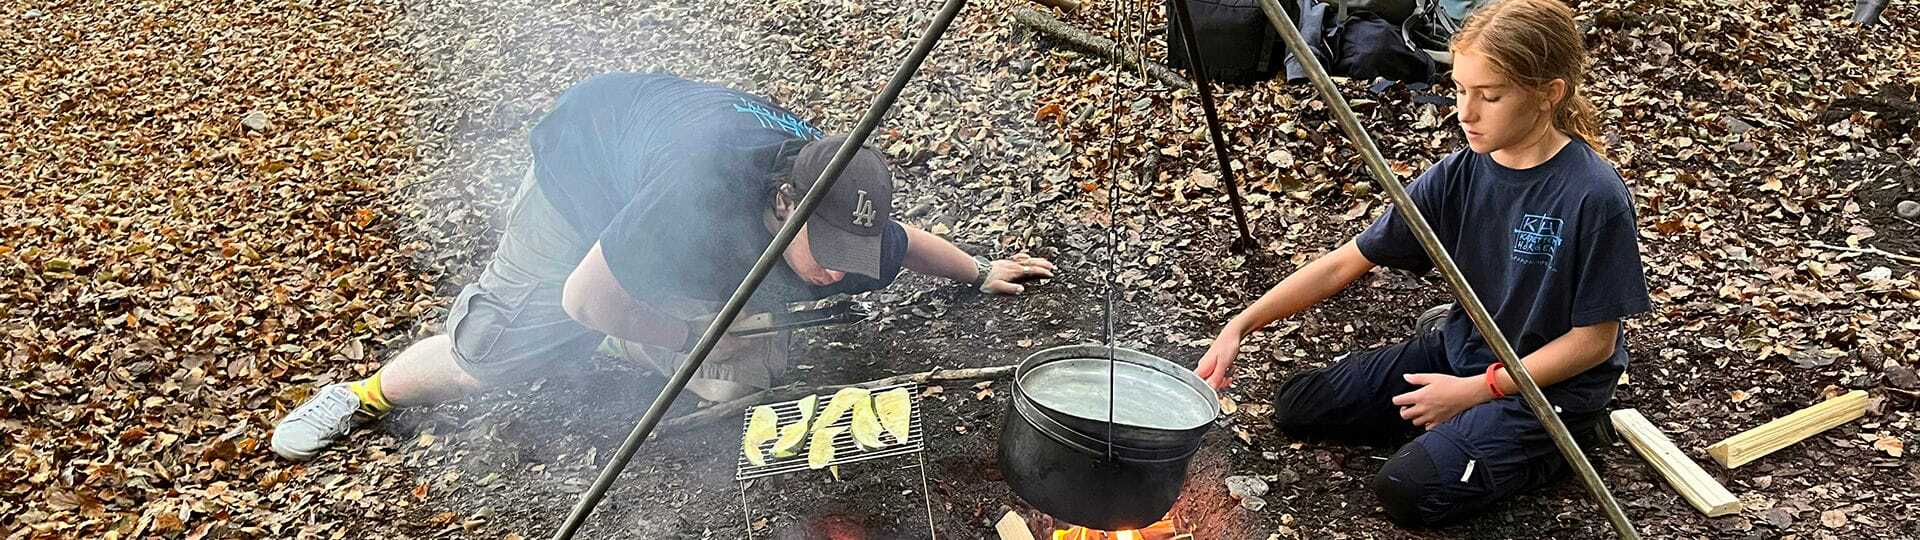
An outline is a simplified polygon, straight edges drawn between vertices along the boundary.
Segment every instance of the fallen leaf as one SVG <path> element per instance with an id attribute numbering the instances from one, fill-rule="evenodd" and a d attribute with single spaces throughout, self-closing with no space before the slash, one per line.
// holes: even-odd
<path id="1" fill-rule="evenodd" d="M 1364 200 L 1360 200 L 1353 204 L 1342 216 L 1343 220 L 1351 221 L 1366 216 L 1367 212 L 1370 208 L 1370 201 Z"/>
<path id="2" fill-rule="evenodd" d="M 1189 175 L 1188 179 L 1190 183 L 1196 186 L 1207 189 L 1214 189 L 1218 187 L 1219 183 L 1218 179 L 1211 173 L 1199 170 L 1195 170 Z"/>
<path id="3" fill-rule="evenodd" d="M 1284 148 L 1278 148 L 1267 153 L 1265 159 L 1279 169 L 1290 169 L 1294 167 L 1295 163 L 1295 159 L 1293 155 Z"/>
<path id="4" fill-rule="evenodd" d="M 1763 520 L 1774 527 L 1784 529 L 1790 526 L 1795 520 L 1795 512 L 1789 508 L 1783 507 L 1775 507 L 1762 514 Z"/>
<path id="5" fill-rule="evenodd" d="M 1820 518 L 1822 525 L 1828 528 L 1839 528 L 1843 527 L 1847 524 L 1848 520 L 1846 513 L 1840 510 L 1829 510 L 1822 513 Z"/>
<path id="6" fill-rule="evenodd" d="M 1049 120 L 1053 120 L 1057 126 L 1064 127 L 1066 119 L 1062 108 L 1057 103 L 1049 103 L 1036 110 L 1034 117 L 1035 121 L 1042 122 Z"/>
<path id="7" fill-rule="evenodd" d="M 1904 452 L 1904 444 L 1902 440 L 1896 437 L 1888 436 L 1881 436 L 1875 442 L 1873 447 L 1893 457 L 1901 457 Z"/>

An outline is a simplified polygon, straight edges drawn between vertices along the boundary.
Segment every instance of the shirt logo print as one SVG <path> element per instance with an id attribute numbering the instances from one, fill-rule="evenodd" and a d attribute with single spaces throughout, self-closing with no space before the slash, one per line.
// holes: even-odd
<path id="1" fill-rule="evenodd" d="M 1512 260 L 1521 264 L 1542 265 L 1552 269 L 1556 253 L 1563 243 L 1562 230 L 1565 224 L 1562 219 L 1542 215 L 1528 214 L 1522 217 L 1517 227 L 1513 230 L 1512 251 Z"/>
<path id="2" fill-rule="evenodd" d="M 867 191 L 863 190 L 859 190 L 855 209 L 852 213 L 852 224 L 871 228 L 874 224 L 874 219 L 876 212 L 872 201 L 868 199 Z"/>
<path id="3" fill-rule="evenodd" d="M 761 104 L 741 96 L 738 103 L 733 106 L 735 112 L 754 115 L 762 127 L 782 130 L 796 137 L 811 139 L 819 139 L 824 137 L 824 132 L 811 126 L 804 121 L 790 114 L 772 110 Z"/>

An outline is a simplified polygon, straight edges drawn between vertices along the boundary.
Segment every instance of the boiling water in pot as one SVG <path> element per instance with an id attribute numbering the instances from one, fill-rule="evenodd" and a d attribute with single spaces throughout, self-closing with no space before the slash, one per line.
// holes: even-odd
<path id="1" fill-rule="evenodd" d="M 1113 363 L 1112 387 L 1116 390 L 1117 399 L 1112 400 L 1114 422 L 1122 425 L 1178 431 L 1198 427 L 1214 420 L 1216 414 L 1213 404 L 1191 387 L 1173 376 L 1136 364 L 1120 361 Z M 1104 421 L 1108 418 L 1109 362 L 1103 358 L 1078 358 L 1050 362 L 1035 368 L 1021 379 L 1021 388 L 1034 402 L 1049 409 L 1082 418 Z"/>

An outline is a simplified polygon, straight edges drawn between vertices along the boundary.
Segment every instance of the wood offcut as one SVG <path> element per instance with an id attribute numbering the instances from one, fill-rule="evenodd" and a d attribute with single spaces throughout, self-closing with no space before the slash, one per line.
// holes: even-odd
<path id="1" fill-rule="evenodd" d="M 1613 426 L 1640 455 L 1651 464 L 1688 503 L 1709 517 L 1738 513 L 1743 507 L 1742 503 L 1722 485 L 1691 459 L 1636 409 L 1624 409 L 1613 412 L 1610 416 Z"/>
<path id="2" fill-rule="evenodd" d="M 1008 511 L 996 524 L 995 528 L 1000 540 L 1035 540 L 1026 521 L 1014 511 Z"/>
<path id="3" fill-rule="evenodd" d="M 1811 436 L 1859 418 L 1865 414 L 1868 394 L 1860 390 L 1853 391 L 1801 410 L 1723 440 L 1709 447 L 1708 453 L 1724 467 L 1731 469 L 1745 464 Z"/>

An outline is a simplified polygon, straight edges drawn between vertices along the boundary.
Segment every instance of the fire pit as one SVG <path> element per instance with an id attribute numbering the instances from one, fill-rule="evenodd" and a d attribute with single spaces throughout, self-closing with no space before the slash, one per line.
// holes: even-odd
<path id="1" fill-rule="evenodd" d="M 1049 526 L 1044 524 L 1056 522 L 1051 516 L 1039 515 L 1039 530 L 1031 529 L 1027 520 L 1018 511 L 1010 511 L 996 526 L 1000 540 L 1194 540 L 1195 532 L 1186 526 L 1180 518 L 1172 514 L 1147 526 L 1136 529 L 1109 531 L 1064 524 Z"/>
<path id="2" fill-rule="evenodd" d="M 1140 529 L 1116 531 L 1103 531 L 1076 526 L 1066 529 L 1054 531 L 1048 540 L 1193 540 L 1194 536 L 1170 517 Z"/>

